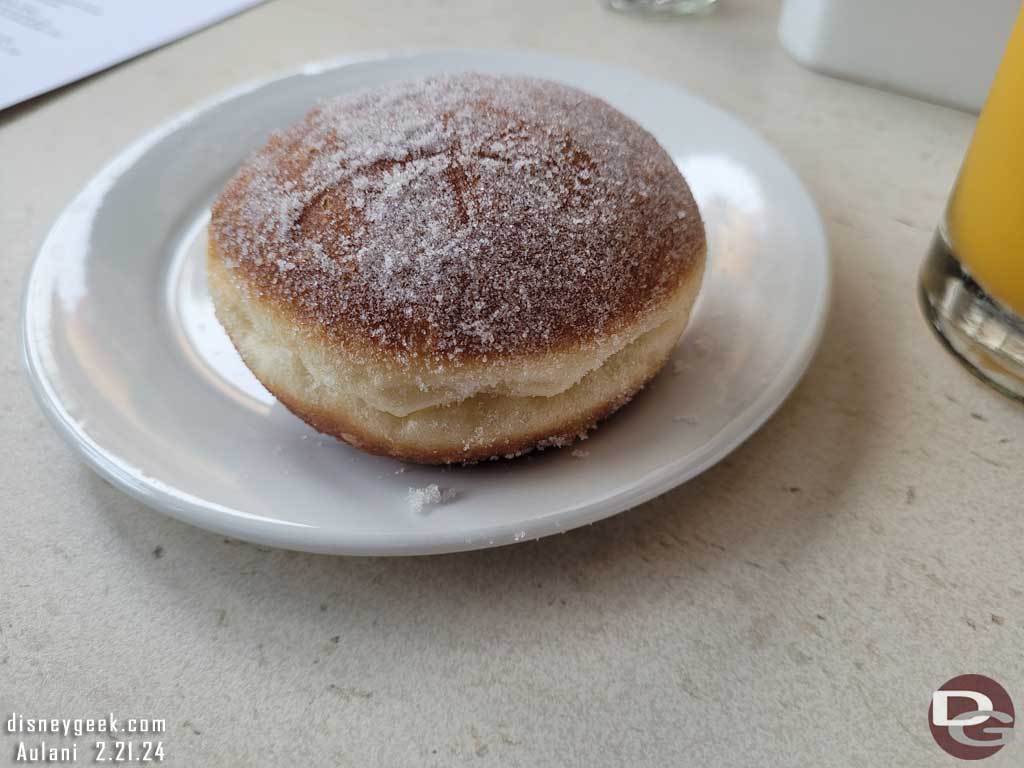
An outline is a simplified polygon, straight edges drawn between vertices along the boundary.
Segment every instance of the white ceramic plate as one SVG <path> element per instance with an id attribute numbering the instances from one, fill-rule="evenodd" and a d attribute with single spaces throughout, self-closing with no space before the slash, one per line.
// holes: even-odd
<path id="1" fill-rule="evenodd" d="M 560 532 L 623 511 L 693 477 L 725 456 L 761 425 L 789 394 L 808 364 L 821 334 L 829 297 L 829 266 L 823 226 L 808 193 L 778 153 L 741 122 L 674 86 L 591 62 L 526 53 L 435 52 L 331 62 L 241 88 L 170 122 L 129 147 L 94 178 L 58 220 L 42 248 L 29 280 L 24 310 L 25 357 L 38 399 L 57 428 L 100 474 L 148 506 L 223 534 L 275 546 L 329 553 L 372 554 L 434 553 L 500 545 Z M 204 279 L 203 254 L 208 206 L 240 161 L 271 132 L 299 118 L 317 99 L 388 81 L 459 70 L 533 74 L 564 81 L 604 98 L 651 130 L 681 167 L 700 205 L 709 237 L 709 267 L 697 309 L 672 364 L 632 403 L 577 447 L 466 468 L 422 468 L 368 455 L 316 433 L 275 402 L 245 368 L 214 318 Z M 455 498 L 416 515 L 408 503 L 409 488 L 434 484 L 455 491 Z"/>

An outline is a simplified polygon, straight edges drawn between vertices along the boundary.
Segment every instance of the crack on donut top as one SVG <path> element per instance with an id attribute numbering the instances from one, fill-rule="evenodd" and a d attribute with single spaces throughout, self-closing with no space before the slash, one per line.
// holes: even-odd
<path id="1" fill-rule="evenodd" d="M 539 79 L 465 74 L 401 83 L 320 103 L 297 125 L 276 134 L 243 165 L 214 205 L 210 229 L 220 256 L 242 284 L 289 304 L 301 319 L 339 339 L 367 342 L 400 358 L 425 357 L 440 361 L 537 352 L 599 338 L 662 304 L 704 250 L 704 231 L 688 188 L 667 154 L 647 132 L 607 104 L 572 88 Z"/>

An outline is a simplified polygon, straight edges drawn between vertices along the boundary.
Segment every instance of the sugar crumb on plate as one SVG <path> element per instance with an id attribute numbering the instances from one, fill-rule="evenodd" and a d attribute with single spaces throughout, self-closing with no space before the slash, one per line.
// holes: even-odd
<path id="1" fill-rule="evenodd" d="M 455 498 L 458 492 L 453 489 L 442 489 L 436 484 L 431 484 L 418 488 L 410 487 L 408 492 L 407 499 L 410 509 L 415 514 L 422 514 L 426 507 L 442 504 Z"/>

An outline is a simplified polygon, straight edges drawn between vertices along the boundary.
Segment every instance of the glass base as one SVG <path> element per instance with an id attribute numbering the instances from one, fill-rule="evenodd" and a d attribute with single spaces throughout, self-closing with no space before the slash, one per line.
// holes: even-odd
<path id="1" fill-rule="evenodd" d="M 714 6 L 717 0 L 606 0 L 608 6 L 617 11 L 641 13 L 656 15 L 692 15 L 707 12 Z"/>
<path id="2" fill-rule="evenodd" d="M 971 373 L 1007 396 L 1024 402 L 1024 322 L 991 299 L 975 281 L 963 270 L 940 231 L 936 234 L 920 273 L 919 298 L 925 316 L 940 339 Z"/>

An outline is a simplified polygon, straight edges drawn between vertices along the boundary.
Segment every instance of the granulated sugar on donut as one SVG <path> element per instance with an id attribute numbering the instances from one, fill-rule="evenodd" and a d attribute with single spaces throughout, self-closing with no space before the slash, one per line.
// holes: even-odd
<path id="1" fill-rule="evenodd" d="M 317 428 L 366 449 L 423 462 L 473 461 L 571 440 L 627 400 L 663 363 L 662 348 L 682 330 L 699 286 L 706 252 L 703 226 L 689 189 L 670 158 L 649 133 L 606 103 L 570 87 L 536 78 L 460 74 L 399 83 L 322 102 L 297 124 L 276 134 L 242 166 L 213 206 L 210 230 L 210 285 L 218 315 L 250 368 L 285 405 Z"/>

